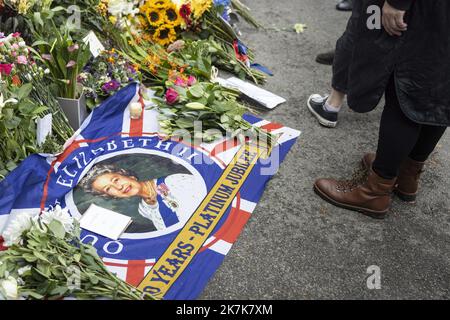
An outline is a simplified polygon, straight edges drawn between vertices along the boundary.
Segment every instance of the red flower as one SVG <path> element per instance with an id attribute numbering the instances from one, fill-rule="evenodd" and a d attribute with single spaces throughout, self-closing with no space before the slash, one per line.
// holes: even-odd
<path id="1" fill-rule="evenodd" d="M 11 64 L 0 64 L 0 74 L 6 75 L 8 76 L 10 75 L 13 68 L 13 65 Z"/>
<path id="2" fill-rule="evenodd" d="M 191 23 L 192 22 L 190 17 L 192 12 L 190 5 L 191 4 L 183 4 L 180 9 L 180 15 L 185 21 L 187 25 L 190 25 Z"/>
<path id="3" fill-rule="evenodd" d="M 4 239 L 1 235 L 0 238 L 0 251 L 4 251 L 7 250 L 7 247 L 3 245 L 4 241 Z"/>
<path id="4" fill-rule="evenodd" d="M 166 97 L 166 102 L 170 105 L 171 105 L 175 104 L 178 100 L 179 96 L 178 92 L 174 89 L 173 88 L 169 88 L 166 93 L 165 99 Z"/>
<path id="5" fill-rule="evenodd" d="M 19 32 L 15 32 L 15 34 L 14 32 L 12 36 L 15 38 L 17 38 L 21 36 L 21 33 Z"/>

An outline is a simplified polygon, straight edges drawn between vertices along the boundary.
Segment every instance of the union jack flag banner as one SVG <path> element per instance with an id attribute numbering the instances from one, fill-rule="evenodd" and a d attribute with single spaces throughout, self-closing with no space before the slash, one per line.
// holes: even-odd
<path id="1" fill-rule="evenodd" d="M 237 139 L 224 138 L 218 141 L 195 146 L 181 140 L 165 139 L 158 133 L 157 111 L 147 108 L 151 103 L 142 97 L 139 84 L 131 84 L 96 108 L 73 137 L 66 143 L 64 153 L 57 155 L 37 154 L 29 157 L 0 184 L 0 233 L 17 215 L 28 214 L 35 215 L 57 204 L 69 209 L 70 215 L 80 218 L 92 204 L 132 217 L 132 222 L 117 242 L 83 229 L 81 236 L 83 243 L 91 243 L 97 250 L 107 267 L 119 277 L 142 290 L 162 299 L 196 299 L 209 279 L 222 262 L 254 210 L 263 193 L 266 183 L 277 171 L 279 166 L 301 133 L 295 130 L 251 116 L 245 118 L 250 123 L 274 134 L 279 142 L 270 150 L 250 141 L 242 143 Z M 139 119 L 131 119 L 129 106 L 141 103 L 144 112 Z M 153 196 L 143 196 L 140 188 L 154 191 Z"/>

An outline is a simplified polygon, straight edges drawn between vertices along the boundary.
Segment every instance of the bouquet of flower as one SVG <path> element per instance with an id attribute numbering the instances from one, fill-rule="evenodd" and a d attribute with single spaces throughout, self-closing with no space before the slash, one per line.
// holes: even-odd
<path id="1" fill-rule="evenodd" d="M 83 71 L 78 77 L 78 81 L 82 86 L 87 99 L 87 105 L 92 108 L 98 105 L 107 98 L 114 94 L 119 90 L 127 85 L 131 82 L 137 81 L 141 81 L 141 75 L 138 69 L 138 67 L 130 63 L 117 53 L 115 49 L 112 49 L 101 53 L 101 54 L 85 67 Z"/>
<path id="2" fill-rule="evenodd" d="M 15 168 L 17 163 L 38 150 L 36 139 L 36 127 L 35 120 L 47 110 L 47 107 L 34 101 L 30 96 L 33 87 L 30 81 L 35 77 L 39 77 L 43 76 L 44 70 L 36 65 L 30 58 L 30 51 L 23 40 L 18 33 L 7 35 L 7 37 L 0 33 L 0 135 L 2 138 L 0 141 L 0 178 L 7 174 L 7 172 Z"/>
<path id="3" fill-rule="evenodd" d="M 236 99 L 239 93 L 232 89 L 225 88 L 215 83 L 207 82 L 197 82 L 196 78 L 192 76 L 186 77 L 174 74 L 173 78 L 168 81 L 164 99 L 155 99 L 160 114 L 159 121 L 163 133 L 171 137 L 194 137 L 197 141 L 210 142 L 222 138 L 225 134 L 242 139 L 249 138 L 256 138 L 264 142 L 271 147 L 275 141 L 273 136 L 269 133 L 253 126 L 243 119 L 243 114 L 249 110 L 246 107 L 236 101 Z"/>
<path id="4" fill-rule="evenodd" d="M 195 40 L 209 41 L 211 46 L 215 47 L 214 54 L 222 62 L 216 66 L 233 73 L 242 78 L 247 77 L 257 83 L 264 82 L 265 74 L 251 67 L 254 57 L 252 51 L 247 49 L 238 39 L 238 35 L 230 23 L 231 2 L 227 0 L 147 0 L 143 1 L 123 0 L 102 0 L 97 8 L 114 27 L 120 29 L 124 32 L 128 31 L 138 45 L 144 42 L 158 45 L 162 47 L 169 47 L 178 40 L 182 39 L 190 44 Z M 133 14 L 123 15 L 123 10 Z M 122 11 L 117 9 L 121 7 Z"/>
<path id="5" fill-rule="evenodd" d="M 186 24 L 186 29 L 179 35 L 185 39 L 192 39 L 196 40 L 203 39 L 213 40 L 221 44 L 224 51 L 227 47 L 234 50 L 234 57 L 243 63 L 246 68 L 244 69 L 252 79 L 252 72 L 259 73 L 257 70 L 250 69 L 255 56 L 252 51 L 243 45 L 239 38 L 239 32 L 230 17 L 233 12 L 231 0 L 183 0 L 180 10 L 182 16 Z M 258 75 L 264 77 L 263 73 Z"/>
<path id="6" fill-rule="evenodd" d="M 78 98 L 82 93 L 82 87 L 78 85 L 78 77 L 82 70 L 90 59 L 91 55 L 88 43 L 74 41 L 71 36 L 69 30 L 65 30 L 62 34 L 54 25 L 53 30 L 55 38 L 49 41 L 42 39 L 37 41 L 32 45 L 39 48 L 41 60 L 50 71 L 50 75 L 56 87 L 55 92 L 59 97 L 73 99 Z"/>
<path id="7" fill-rule="evenodd" d="M 130 300 L 153 300 L 150 295 L 141 293 L 135 288 L 119 279 L 105 268 L 94 247 L 84 244 L 80 240 L 80 231 L 78 223 L 71 217 L 67 210 L 58 205 L 50 210 L 44 212 L 39 216 L 33 217 L 24 213 L 20 214 L 12 221 L 3 234 L 7 250 L 0 252 L 0 300 L 30 299 L 61 299 L 65 297 L 74 297 L 78 299 L 93 299 L 100 298 Z"/>
<path id="8" fill-rule="evenodd" d="M 0 134 L 2 138 L 0 142 L 0 179 L 16 167 L 17 163 L 31 154 L 39 151 L 44 152 L 43 148 L 37 145 L 36 136 L 36 123 L 37 119 L 49 113 L 53 113 L 53 131 L 57 142 L 50 149 L 46 145 L 45 152 L 57 152 L 66 139 L 70 137 L 73 131 L 68 124 L 67 120 L 60 110 L 56 102 L 49 92 L 44 82 L 44 77 L 49 71 L 36 63 L 32 57 L 32 51 L 18 33 L 11 34 L 6 37 L 0 33 Z"/>
<path id="9" fill-rule="evenodd" d="M 14 32 L 20 32 L 24 38 L 28 41 L 32 39 L 33 32 L 32 31 L 34 23 L 41 18 L 41 12 L 49 11 L 53 1 L 51 0 L 2 0 L 4 8 L 2 13 L 0 16 L 0 20 L 3 32 L 13 33 Z"/>
<path id="10" fill-rule="evenodd" d="M 164 86 L 169 77 L 169 73 L 175 70 L 184 71 L 188 70 L 191 67 L 186 62 L 175 55 L 171 54 L 171 51 L 169 50 L 142 38 L 133 36 L 130 32 L 123 32 L 121 35 L 116 37 L 115 41 L 119 48 L 117 52 L 132 65 L 136 68 L 140 70 L 143 80 L 148 84 L 155 86 Z M 181 47 L 183 46 L 179 41 L 171 45 L 173 47 L 177 46 Z"/>
<path id="11" fill-rule="evenodd" d="M 186 43 L 180 39 L 165 49 L 142 39 L 138 40 L 129 33 L 123 33 L 121 42 L 122 44 L 120 53 L 134 64 L 138 64 L 144 78 L 148 81 L 159 96 L 165 96 L 165 99 L 157 100 L 158 110 L 161 115 L 160 124 L 164 134 L 176 137 L 178 129 L 188 130 L 189 133 L 194 133 L 194 126 L 196 121 L 203 121 L 201 134 L 204 141 L 212 141 L 226 133 L 237 135 L 244 133 L 255 136 L 261 136 L 269 143 L 273 142 L 273 137 L 269 134 L 252 126 L 241 117 L 249 109 L 237 102 L 239 91 L 223 87 L 211 81 L 217 69 L 212 66 L 211 57 L 211 52 L 216 52 L 206 42 L 200 43 L 195 41 L 193 46 L 185 47 Z M 216 129 L 214 133 L 210 133 L 212 129 Z"/>

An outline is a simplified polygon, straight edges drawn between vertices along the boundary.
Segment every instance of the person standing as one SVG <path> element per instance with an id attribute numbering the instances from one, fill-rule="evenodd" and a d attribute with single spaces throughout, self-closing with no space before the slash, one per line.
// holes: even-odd
<path id="1" fill-rule="evenodd" d="M 318 195 L 334 205 L 363 213 L 375 218 L 384 218 L 388 212 L 392 201 L 391 196 L 394 191 L 404 201 L 414 201 L 418 194 L 420 177 L 424 169 L 425 163 L 450 124 L 450 19 L 450 2 L 446 0 L 362 0 L 356 2 L 350 27 L 354 33 L 352 50 L 352 58 L 346 69 L 346 90 L 349 107 L 357 112 L 369 112 L 377 106 L 384 92 L 385 94 L 385 107 L 381 119 L 377 153 L 364 155 L 362 162 L 365 167 L 349 180 L 320 179 L 315 182 L 314 189 Z M 367 7 L 376 5 L 382 8 L 382 29 L 368 28 L 367 21 L 369 17 Z"/>
<path id="2" fill-rule="evenodd" d="M 327 65 L 333 65 L 334 58 L 335 54 L 335 50 L 331 50 L 326 52 L 318 54 L 315 59 L 317 63 Z M 336 5 L 336 9 L 339 11 L 352 11 L 353 9 L 353 1 L 351 0 L 342 0 Z"/>

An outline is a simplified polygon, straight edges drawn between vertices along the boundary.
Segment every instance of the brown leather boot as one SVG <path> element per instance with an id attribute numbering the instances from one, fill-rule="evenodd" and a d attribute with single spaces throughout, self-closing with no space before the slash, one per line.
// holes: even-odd
<path id="1" fill-rule="evenodd" d="M 368 171 L 363 169 L 350 180 L 346 181 L 339 181 L 332 179 L 321 179 L 317 180 L 314 186 L 315 192 L 325 200 L 336 206 L 351 210 L 360 212 L 371 217 L 379 219 L 383 219 L 389 210 L 392 200 L 391 195 L 395 185 L 396 179 L 389 180 L 381 178 L 371 169 Z"/>
<path id="2" fill-rule="evenodd" d="M 397 196 L 402 200 L 406 202 L 415 202 L 418 193 L 419 187 L 419 182 L 425 163 L 412 160 L 413 159 L 408 158 L 402 165 L 400 169 L 397 185 L 394 191 Z"/>
<path id="3" fill-rule="evenodd" d="M 418 193 L 420 176 L 423 172 L 424 162 L 418 162 L 409 158 L 404 162 L 402 163 L 394 192 L 400 199 L 406 202 L 415 202 Z M 369 153 L 364 155 L 362 162 L 363 166 L 368 169 L 373 167 L 372 165 L 377 155 L 373 153 Z"/>

